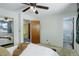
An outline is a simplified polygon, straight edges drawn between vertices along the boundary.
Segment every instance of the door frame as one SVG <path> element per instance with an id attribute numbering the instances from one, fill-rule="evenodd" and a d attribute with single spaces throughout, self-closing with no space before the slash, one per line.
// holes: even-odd
<path id="1" fill-rule="evenodd" d="M 23 31 L 24 29 L 24 21 L 28 22 L 28 34 L 29 32 L 28 36 L 28 40 L 29 38 L 31 42 L 30 31 L 30 20 L 24 19 L 23 20 Z M 24 31 L 23 33 L 23 43 L 24 41 Z"/>

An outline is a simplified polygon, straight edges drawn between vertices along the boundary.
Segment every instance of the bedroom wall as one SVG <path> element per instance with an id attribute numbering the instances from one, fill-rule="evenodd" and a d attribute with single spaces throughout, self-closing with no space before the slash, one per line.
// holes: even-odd
<path id="1" fill-rule="evenodd" d="M 74 17 L 75 20 L 74 21 L 76 22 L 76 18 L 77 18 L 77 12 L 76 9 L 77 9 L 76 5 L 74 5 L 74 10 L 72 11 L 70 10 L 70 11 L 65 10 L 65 11 L 61 12 L 59 14 L 51 14 L 51 15 L 43 16 L 43 17 L 37 17 L 38 19 L 40 19 L 40 23 L 41 23 L 41 43 L 44 43 L 44 44 L 50 43 L 51 45 L 54 45 L 59 47 L 63 47 L 63 20 L 64 20 L 64 18 L 71 18 L 71 17 Z M 75 48 L 77 50 L 77 45 L 75 41 Z M 76 35 L 75 35 L 74 40 L 76 40 Z M 77 24 L 75 23 L 74 25 Z M 75 29 L 77 28 L 75 27 Z M 76 31 L 75 32 L 76 32 Z M 75 33 L 76 34 L 76 33 Z"/>
<path id="2" fill-rule="evenodd" d="M 40 27 L 41 31 L 41 43 L 47 44 L 51 43 L 49 44 L 61 47 L 63 46 L 62 42 L 63 42 L 62 38 L 63 40 L 62 34 L 63 36 L 62 29 L 62 25 L 61 21 L 63 21 L 59 19 L 61 19 L 60 16 L 54 15 L 48 15 L 44 17 L 42 17 L 40 18 L 41 28 Z"/>
<path id="3" fill-rule="evenodd" d="M 77 15 L 75 12 L 74 13 L 66 13 L 66 14 L 64 13 L 64 14 L 60 14 L 59 15 L 57 14 L 57 15 L 50 15 L 50 16 L 47 16 L 43 18 L 40 18 L 41 20 L 40 20 L 41 21 L 41 41 L 42 43 L 48 43 L 49 42 L 51 44 L 56 46 L 63 47 L 63 20 L 64 20 L 64 18 L 71 18 L 71 17 L 74 17 L 76 21 L 76 15 Z M 76 45 L 75 45 L 75 48 L 76 48 Z M 75 37 L 74 37 L 75 38 Z M 47 41 L 48 40 L 48 41 Z M 76 43 L 75 43 L 76 44 Z"/>

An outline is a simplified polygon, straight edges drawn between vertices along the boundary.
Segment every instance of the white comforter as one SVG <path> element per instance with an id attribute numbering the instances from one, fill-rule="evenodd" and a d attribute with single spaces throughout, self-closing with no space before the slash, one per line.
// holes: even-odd
<path id="1" fill-rule="evenodd" d="M 21 54 L 20 56 L 58 56 L 58 54 L 56 52 L 49 48 L 41 46 L 39 46 L 35 44 L 30 43 L 27 47 L 26 49 L 25 47 L 25 49 Z M 17 47 L 18 46 L 13 46 L 15 47 L 7 48 L 7 49 L 12 55 L 13 53 L 13 52 Z"/>

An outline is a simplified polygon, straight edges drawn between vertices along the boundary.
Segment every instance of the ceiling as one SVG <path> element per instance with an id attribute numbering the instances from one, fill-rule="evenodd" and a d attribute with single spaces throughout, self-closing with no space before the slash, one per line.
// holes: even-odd
<path id="1" fill-rule="evenodd" d="M 65 12 L 75 11 L 76 9 L 75 10 L 76 6 L 76 3 L 37 3 L 37 5 L 42 5 L 50 7 L 49 8 L 49 10 L 39 9 L 40 8 L 37 9 L 39 13 L 38 15 L 40 16 L 50 14 L 54 14 L 58 13 Z M 10 10 L 15 12 L 19 12 L 28 7 L 27 5 L 19 3 L 0 3 L 0 8 Z M 29 14 L 37 15 L 35 14 L 34 13 L 31 9 L 27 11 L 24 13 Z"/>

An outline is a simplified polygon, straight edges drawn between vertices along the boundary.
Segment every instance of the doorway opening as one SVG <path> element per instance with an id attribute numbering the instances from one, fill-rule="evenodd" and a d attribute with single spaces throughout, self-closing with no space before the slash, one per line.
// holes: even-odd
<path id="1" fill-rule="evenodd" d="M 23 36 L 24 42 L 30 42 L 30 20 L 24 20 L 23 25 Z"/>
<path id="2" fill-rule="evenodd" d="M 64 34 L 63 43 L 63 47 L 69 49 L 74 49 L 74 18 L 65 18 L 64 21 L 64 27 L 63 25 L 64 30 Z"/>

